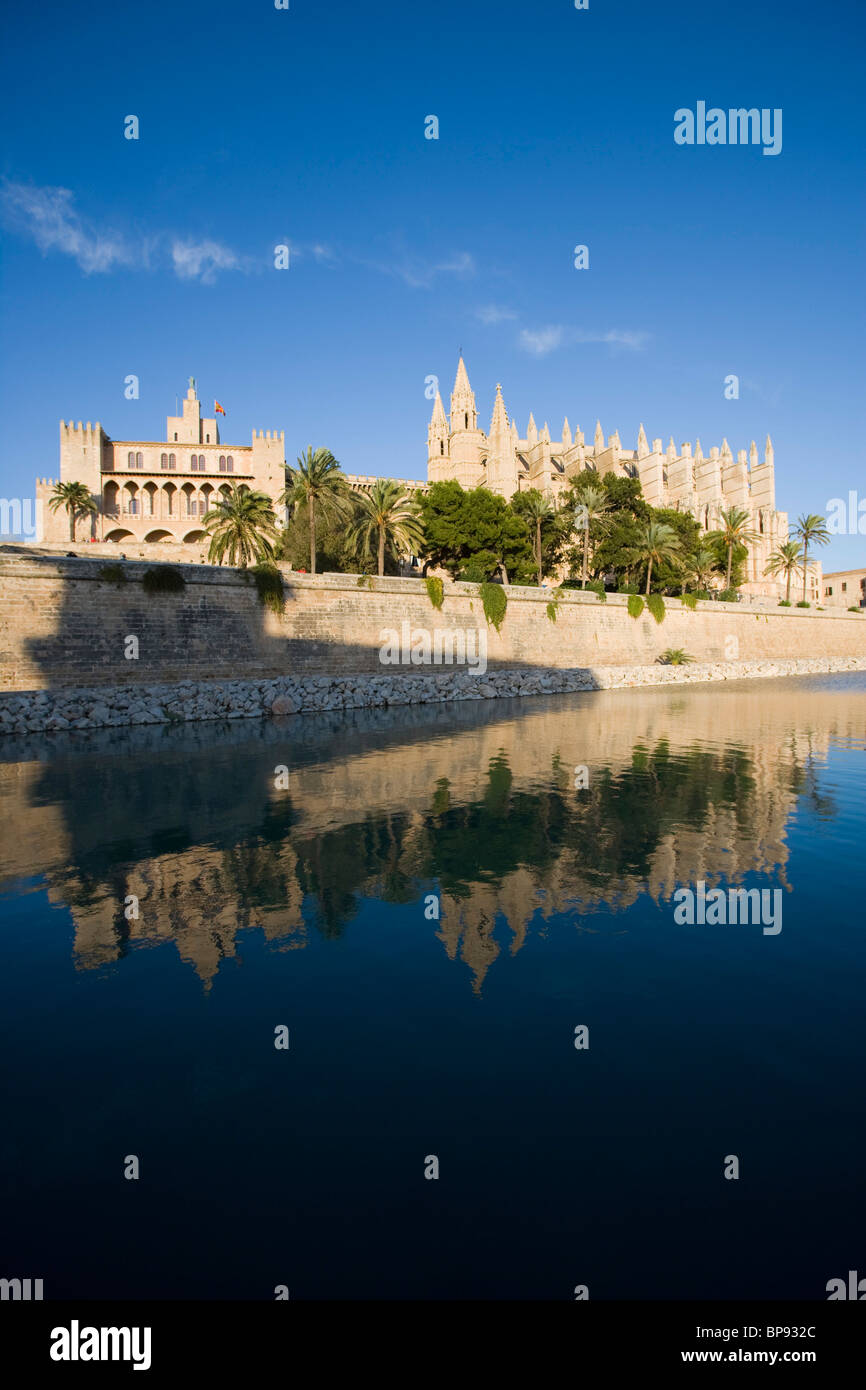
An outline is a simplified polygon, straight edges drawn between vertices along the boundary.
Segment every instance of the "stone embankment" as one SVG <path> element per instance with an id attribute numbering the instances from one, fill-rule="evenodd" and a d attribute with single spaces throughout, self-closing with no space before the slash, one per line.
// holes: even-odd
<path id="1" fill-rule="evenodd" d="M 866 670 L 866 656 L 788 660 L 697 663 L 686 665 L 607 666 L 566 670 L 514 668 L 489 671 L 482 675 L 465 669 L 446 672 L 332 677 L 281 677 L 267 680 L 197 681 L 0 694 L 0 734 L 291 715 L 307 711 L 364 708 L 678 684 L 686 684 Z"/>

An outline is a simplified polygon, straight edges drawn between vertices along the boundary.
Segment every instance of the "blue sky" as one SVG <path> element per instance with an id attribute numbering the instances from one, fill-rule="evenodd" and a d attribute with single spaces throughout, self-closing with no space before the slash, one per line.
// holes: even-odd
<path id="1" fill-rule="evenodd" d="M 649 437 L 744 447 L 773 436 L 779 508 L 825 512 L 830 497 L 866 493 L 863 346 L 864 222 L 862 54 L 866 15 L 861 3 L 649 3 L 597 0 L 579 12 L 570 0 L 443 0 L 432 6 L 384 0 L 292 0 L 287 12 L 267 1 L 72 5 L 50 2 L 8 12 L 0 94 L 6 138 L 2 162 L 2 496 L 31 496 L 34 476 L 58 475 L 58 419 L 99 420 L 113 438 L 159 439 L 191 373 L 209 411 L 215 397 L 227 408 L 223 439 L 248 444 L 252 428 L 284 429 L 290 462 L 310 443 L 329 446 L 349 472 L 425 476 L 428 375 L 438 375 L 447 404 L 461 345 L 486 429 L 498 381 L 523 434 L 530 410 L 558 436 L 565 415 L 591 439 L 597 418 L 632 448 L 642 421 Z M 702 100 L 709 106 L 783 109 L 783 149 L 775 158 L 752 146 L 676 146 L 673 112 Z M 866 564 L 866 538 L 838 537 L 820 556 L 828 570 Z M 291 269 L 274 270 L 274 246 L 292 245 Z M 589 246 L 590 270 L 573 269 L 574 245 Z M 140 117 L 140 140 L 122 138 L 126 115 Z M 140 376 L 140 399 L 124 399 L 124 377 Z M 739 375 L 740 400 L 724 399 L 724 378 Z M 439 117 L 439 140 L 424 139 L 425 116 Z"/>

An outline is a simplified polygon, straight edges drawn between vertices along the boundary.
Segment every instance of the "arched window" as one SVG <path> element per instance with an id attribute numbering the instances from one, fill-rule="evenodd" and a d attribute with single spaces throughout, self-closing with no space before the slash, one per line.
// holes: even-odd
<path id="1" fill-rule="evenodd" d="M 160 461 L 162 469 L 168 469 L 168 455 L 162 452 Z"/>
<path id="2" fill-rule="evenodd" d="M 466 413 L 464 418 L 465 420 L 465 428 L 468 429 L 468 413 Z"/>
<path id="3" fill-rule="evenodd" d="M 440 440 L 440 454 L 444 456 L 444 440 Z"/>
<path id="4" fill-rule="evenodd" d="M 135 456 L 133 452 L 128 452 L 128 468 L 134 468 L 135 464 Z"/>
<path id="5" fill-rule="evenodd" d="M 209 434 L 206 434 L 206 443 L 208 443 L 210 442 L 209 438 Z"/>
<path id="6" fill-rule="evenodd" d="M 219 471 L 226 472 L 226 459 L 224 455 L 219 455 Z"/>
<path id="7" fill-rule="evenodd" d="M 168 464 L 170 470 L 176 468 L 176 457 L 174 453 L 169 454 L 169 466 Z"/>
<path id="8" fill-rule="evenodd" d="M 233 456 L 227 456 L 226 462 L 227 472 L 233 472 Z"/>
<path id="9" fill-rule="evenodd" d="M 136 466 L 139 470 L 143 468 L 143 453 L 139 451 L 136 455 Z"/>

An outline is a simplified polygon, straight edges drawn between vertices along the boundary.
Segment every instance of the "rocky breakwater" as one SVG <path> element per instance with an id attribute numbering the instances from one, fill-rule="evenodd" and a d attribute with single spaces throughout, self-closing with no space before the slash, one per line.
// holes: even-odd
<path id="1" fill-rule="evenodd" d="M 448 672 L 364 676 L 280 678 L 258 681 L 186 681 L 146 686 L 100 687 L 0 694 L 0 734 L 196 721 L 291 716 L 301 712 L 552 694 L 596 690 L 866 670 L 866 657 L 745 662 L 696 663 L 682 666 L 613 666 L 564 670 L 513 668 L 480 673 L 463 670 Z"/>

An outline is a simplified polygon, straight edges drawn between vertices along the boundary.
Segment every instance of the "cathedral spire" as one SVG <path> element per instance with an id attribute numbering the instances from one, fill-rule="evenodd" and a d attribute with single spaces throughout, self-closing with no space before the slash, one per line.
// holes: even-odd
<path id="1" fill-rule="evenodd" d="M 475 396 L 470 384 L 462 354 L 459 360 L 453 391 L 451 395 L 451 430 L 453 434 L 461 430 L 472 431 L 477 430 L 477 414 Z"/>
<path id="2" fill-rule="evenodd" d="M 605 439 L 599 419 L 597 421 L 594 438 L 594 453 L 599 454 L 603 453 L 605 449 Z"/>
<path id="3" fill-rule="evenodd" d="M 564 449 L 570 448 L 572 444 L 572 435 L 567 416 L 564 419 L 562 434 L 562 441 Z"/>
<path id="4" fill-rule="evenodd" d="M 531 448 L 537 441 L 538 436 L 536 424 L 534 420 L 534 416 L 531 412 L 527 428 L 527 443 Z"/>
<path id="5" fill-rule="evenodd" d="M 642 457 L 646 455 L 650 452 L 648 442 L 643 423 L 641 422 L 637 442 L 637 456 Z"/>

